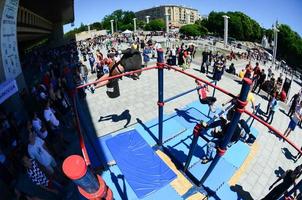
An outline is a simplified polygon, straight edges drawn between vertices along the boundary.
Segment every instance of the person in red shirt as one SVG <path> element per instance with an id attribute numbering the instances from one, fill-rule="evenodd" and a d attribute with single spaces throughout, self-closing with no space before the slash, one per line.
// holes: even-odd
<path id="1" fill-rule="evenodd" d="M 204 86 L 198 90 L 198 92 L 199 100 L 201 104 L 205 104 L 208 105 L 211 111 L 211 112 L 215 113 L 215 109 L 214 105 L 217 100 L 216 98 L 211 96 L 207 96 L 208 88 L 206 84 L 204 84 L 201 82 L 197 80 L 195 82 L 199 88 L 199 86 Z"/>

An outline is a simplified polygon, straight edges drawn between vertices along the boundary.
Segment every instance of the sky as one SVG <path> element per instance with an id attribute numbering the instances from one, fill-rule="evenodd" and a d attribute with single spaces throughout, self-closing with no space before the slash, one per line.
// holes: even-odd
<path id="1" fill-rule="evenodd" d="M 197 9 L 201 15 L 206 15 L 213 11 L 240 11 L 254 19 L 264 28 L 271 28 L 272 24 L 277 20 L 283 24 L 288 24 L 291 28 L 302 36 L 302 0 L 105 0 L 74 0 L 74 8 L 75 16 L 74 27 L 69 24 L 64 26 L 64 32 L 68 31 L 74 28 L 79 27 L 81 23 L 88 24 L 102 20 L 104 16 L 110 14 L 115 10 L 120 9 L 124 10 L 137 11 L 155 6 L 168 4 L 183 5 Z"/>

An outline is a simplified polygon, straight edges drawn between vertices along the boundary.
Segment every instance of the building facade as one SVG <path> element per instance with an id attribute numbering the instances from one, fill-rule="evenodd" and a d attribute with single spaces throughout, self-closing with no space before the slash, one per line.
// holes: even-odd
<path id="1" fill-rule="evenodd" d="M 169 17 L 169 23 L 170 27 L 178 28 L 182 26 L 187 24 L 191 24 L 195 23 L 195 21 L 201 18 L 199 13 L 197 9 L 190 8 L 182 6 L 172 5 L 162 5 L 164 6 L 160 6 L 147 9 L 139 11 L 135 13 L 136 17 L 140 20 L 146 20 L 146 16 L 150 16 L 150 20 L 157 19 L 161 19 L 165 20 L 167 14 Z"/>

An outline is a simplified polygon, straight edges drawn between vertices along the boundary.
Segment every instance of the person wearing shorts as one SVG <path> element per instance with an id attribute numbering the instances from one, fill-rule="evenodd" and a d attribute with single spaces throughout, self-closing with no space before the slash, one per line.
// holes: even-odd
<path id="1" fill-rule="evenodd" d="M 299 105 L 296 106 L 295 112 L 292 117 L 289 124 L 287 129 L 286 130 L 284 134 L 285 137 L 288 137 L 291 131 L 294 131 L 297 125 L 302 119 L 302 100 Z"/>
<path id="2" fill-rule="evenodd" d="M 199 100 L 201 104 L 205 104 L 208 105 L 211 111 L 211 112 L 215 113 L 215 109 L 214 105 L 217 100 L 215 97 L 207 96 L 207 93 L 208 89 L 206 85 L 197 80 L 194 82 L 196 83 L 198 87 L 203 86 L 203 87 L 198 90 L 198 92 Z"/>

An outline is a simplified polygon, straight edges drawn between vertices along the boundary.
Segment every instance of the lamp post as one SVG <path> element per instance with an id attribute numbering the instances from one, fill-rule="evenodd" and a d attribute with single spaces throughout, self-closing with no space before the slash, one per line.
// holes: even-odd
<path id="1" fill-rule="evenodd" d="M 111 24 L 111 34 L 115 33 L 114 32 L 114 25 L 113 24 L 114 20 L 110 20 Z"/>
<path id="2" fill-rule="evenodd" d="M 227 15 L 223 15 L 224 21 L 224 46 L 227 47 L 228 41 L 228 21 L 229 17 Z"/>
<path id="3" fill-rule="evenodd" d="M 166 31 L 168 34 L 169 30 L 169 17 L 170 15 L 169 14 L 165 14 L 165 17 L 166 21 L 165 19 L 166 23 Z"/>
<path id="4" fill-rule="evenodd" d="M 117 26 L 117 20 L 118 22 L 117 17 L 116 15 L 115 22 L 115 30 L 118 31 Z"/>
<path id="5" fill-rule="evenodd" d="M 146 23 L 149 24 L 149 22 L 150 16 L 146 16 Z"/>
<path id="6" fill-rule="evenodd" d="M 274 40 L 273 55 L 273 67 L 275 67 L 276 59 L 277 48 L 278 32 L 279 32 L 278 27 L 278 22 L 276 22 L 276 24 L 272 26 L 272 27 L 274 34 Z"/>
<path id="7" fill-rule="evenodd" d="M 134 34 L 136 31 L 136 18 L 133 18 L 134 24 Z"/>

